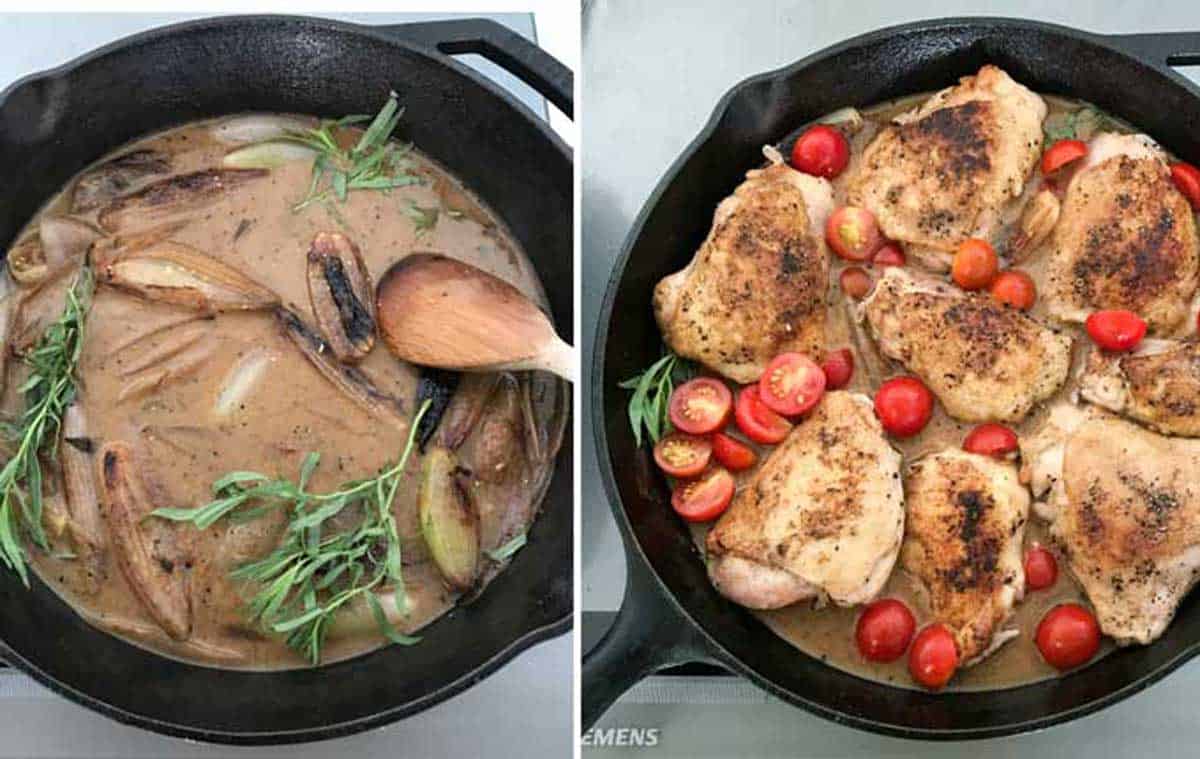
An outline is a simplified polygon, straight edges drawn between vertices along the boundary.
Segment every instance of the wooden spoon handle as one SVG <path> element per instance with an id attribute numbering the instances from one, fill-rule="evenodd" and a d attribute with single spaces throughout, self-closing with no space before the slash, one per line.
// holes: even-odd
<path id="1" fill-rule="evenodd" d="M 556 336 L 551 340 L 547 341 L 539 352 L 529 358 L 518 361 L 498 364 L 480 365 L 464 368 L 465 371 L 527 370 L 541 370 L 550 372 L 571 383 L 576 383 L 578 375 L 578 358 L 574 348 Z"/>

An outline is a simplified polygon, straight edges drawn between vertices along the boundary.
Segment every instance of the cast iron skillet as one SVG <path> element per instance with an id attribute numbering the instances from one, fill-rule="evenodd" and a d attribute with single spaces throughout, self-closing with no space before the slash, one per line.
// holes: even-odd
<path id="1" fill-rule="evenodd" d="M 571 153 L 539 116 L 449 55 L 479 52 L 523 79 L 570 116 L 572 107 L 572 75 L 565 67 L 514 33 L 488 20 L 463 20 L 375 28 L 297 17 L 232 17 L 192 22 L 139 34 L 100 49 L 55 70 L 25 78 L 0 94 L 0 174 L 9 179 L 0 186 L 0 247 L 4 247 L 45 200 L 82 167 L 134 137 L 186 121 L 241 111 L 292 111 L 336 117 L 349 113 L 373 113 L 393 88 L 407 109 L 399 131 L 479 193 L 511 228 L 546 283 L 558 332 L 572 334 L 572 287 L 553 285 L 572 282 L 573 170 Z M 482 679 L 527 647 L 570 629 L 572 606 L 572 450 L 569 435 L 557 463 L 542 515 L 532 527 L 527 546 L 477 600 L 441 618 L 423 632 L 424 643 L 410 648 L 393 646 L 337 664 L 287 672 L 247 673 L 185 664 L 147 652 L 89 626 L 39 581 L 27 591 L 11 572 L 0 572 L 0 634 L 4 658 L 61 694 L 121 722 L 196 740 L 256 744 L 325 739 L 378 726 L 428 708 Z"/>
<path id="2" fill-rule="evenodd" d="M 645 449 L 636 447 L 624 410 L 629 396 L 616 385 L 659 357 L 661 341 L 649 308 L 652 288 L 660 278 L 683 267 L 707 234 L 714 207 L 742 180 L 745 170 L 762 163 L 761 145 L 784 142 L 796 127 L 844 105 L 864 106 L 906 94 L 943 88 L 987 63 L 996 63 L 1033 90 L 1085 99 L 1136 124 L 1189 162 L 1200 162 L 1200 90 L 1169 67 L 1200 63 L 1200 33 L 1101 36 L 1059 26 L 1009 19 L 972 18 L 926 21 L 877 31 L 834 46 L 787 67 L 745 80 L 723 98 L 701 133 L 668 170 L 639 214 L 615 267 L 600 315 L 592 375 L 591 404 L 602 477 L 627 551 L 628 578 L 624 603 L 609 633 L 583 661 L 583 725 L 588 728 L 630 685 L 662 667 L 695 660 L 725 665 L 782 699 L 836 722 L 897 736 L 937 739 L 981 738 L 1032 730 L 1082 716 L 1128 696 L 1158 680 L 1200 651 L 1200 609 L 1193 593 L 1163 637 L 1153 645 L 1130 647 L 1065 677 L 999 691 L 940 695 L 879 685 L 830 667 L 790 646 L 744 610 L 715 593 L 684 525 L 670 510 L 668 492 Z"/>

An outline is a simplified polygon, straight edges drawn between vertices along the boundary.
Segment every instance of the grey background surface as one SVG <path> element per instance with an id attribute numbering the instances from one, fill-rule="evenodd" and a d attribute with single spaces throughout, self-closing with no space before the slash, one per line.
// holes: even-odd
<path id="1" fill-rule="evenodd" d="M 984 15 L 1035 18 L 1104 33 L 1200 30 L 1200 2 L 976 2 L 868 0 L 835 3 L 764 0 L 736 3 L 719 0 L 671 1 L 594 0 L 585 3 L 583 24 L 582 241 L 584 368 L 587 376 L 601 299 L 615 258 L 633 219 L 663 172 L 703 125 L 721 95 L 743 78 L 790 63 L 835 42 L 885 26 L 921 19 L 957 15 Z M 1015 756 L 1050 750 L 1097 757 L 1197 755 L 1200 730 L 1193 708 L 1200 702 L 1200 664 L 1192 663 L 1147 692 L 1091 718 L 1029 736 L 959 745 L 935 745 L 878 737 L 828 723 L 771 699 L 741 680 L 732 678 L 654 678 L 633 691 L 606 716 L 600 727 L 635 726 L 660 728 L 657 748 L 591 749 L 587 753 L 698 757 L 745 756 L 845 757 L 862 756 Z M 598 475 L 589 409 L 583 409 L 582 541 L 583 609 L 612 610 L 619 606 L 624 586 L 624 555 Z M 1184 72 L 1200 83 L 1200 70 Z"/>
<path id="2" fill-rule="evenodd" d="M 117 724 L 59 697 L 22 675 L 7 670 L 0 677 L 0 757 L 211 757 L 252 755 L 256 757 L 470 757 L 569 757 L 572 744 L 572 636 L 564 635 L 529 649 L 492 676 L 457 697 L 398 724 L 353 737 L 303 746 L 257 749 L 243 749 L 193 744 Z M 22 75 L 55 66 L 87 51 L 134 32 L 207 14 L 93 14 L 47 15 L 0 15 L 0 90 Z M 499 68 L 475 56 L 466 56 L 466 61 L 511 90 L 539 114 L 547 113 L 541 97 Z M 318 14 L 365 24 L 386 24 L 445 17 L 453 14 L 357 14 Z M 531 14 L 487 14 L 531 39 L 537 39 Z M 129 675 L 136 685 L 136 672 Z"/>

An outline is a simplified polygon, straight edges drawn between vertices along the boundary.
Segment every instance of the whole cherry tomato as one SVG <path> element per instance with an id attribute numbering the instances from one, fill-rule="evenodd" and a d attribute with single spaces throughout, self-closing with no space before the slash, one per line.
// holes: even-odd
<path id="1" fill-rule="evenodd" d="M 988 287 L 996 277 L 998 270 L 998 258 L 992 246 L 986 240 L 970 238 L 959 245 L 953 258 L 951 274 L 955 283 L 964 290 L 978 290 Z"/>
<path id="2" fill-rule="evenodd" d="M 1046 614 L 1038 625 L 1035 637 L 1037 646 L 1045 661 L 1059 670 L 1067 670 L 1084 664 L 1096 654 L 1100 645 L 1100 632 L 1098 624 L 1093 614 L 1078 604 L 1068 603 L 1054 607 Z"/>
<path id="3" fill-rule="evenodd" d="M 800 172 L 831 179 L 842 173 L 849 162 L 850 152 L 849 143 L 839 130 L 828 125 L 818 124 L 808 129 L 796 140 L 791 153 L 791 165 Z"/>
<path id="4" fill-rule="evenodd" d="M 828 353 L 821 366 L 826 378 L 826 390 L 834 390 L 844 388 L 849 382 L 854 372 L 854 355 L 849 349 L 845 348 Z"/>
<path id="5" fill-rule="evenodd" d="M 995 423 L 985 423 L 979 425 L 972 430 L 965 439 L 963 445 L 965 451 L 994 457 L 1003 458 L 1016 451 L 1018 447 L 1018 440 L 1016 434 L 1009 428 L 1003 425 Z"/>
<path id="6" fill-rule="evenodd" d="M 872 264 L 877 267 L 883 268 L 891 266 L 898 266 L 903 267 L 906 263 L 906 256 L 903 250 L 895 242 L 887 242 L 877 250 L 872 259 Z"/>
<path id="7" fill-rule="evenodd" d="M 1184 163 L 1174 163 L 1170 168 L 1172 178 L 1176 186 L 1188 201 L 1194 210 L 1200 211 L 1200 170 L 1192 165 Z"/>
<path id="8" fill-rule="evenodd" d="M 842 289 L 848 296 L 856 300 L 862 299 L 870 290 L 873 284 L 872 278 L 863 268 L 856 266 L 844 268 L 839 277 L 839 282 Z"/>
<path id="9" fill-rule="evenodd" d="M 1027 310 L 1033 306 L 1036 300 L 1036 286 L 1033 280 L 1027 273 L 1017 270 L 1009 270 L 1000 273 L 991 284 L 990 291 L 993 298 L 1001 303 L 1020 310 Z"/>
<path id="10" fill-rule="evenodd" d="M 909 651 L 908 668 L 915 681 L 930 690 L 939 690 L 947 684 L 956 671 L 959 661 L 957 645 L 951 632 L 943 624 L 935 623 L 924 628 L 916 636 Z"/>
<path id="11" fill-rule="evenodd" d="M 738 393 L 735 409 L 735 418 L 738 428 L 748 437 L 758 444 L 771 445 L 781 442 L 791 430 L 791 423 L 765 405 L 759 396 L 759 384 L 744 386 Z"/>
<path id="12" fill-rule="evenodd" d="M 930 420 L 933 408 L 933 395 L 919 379 L 912 377 L 896 377 L 883 382 L 875 394 L 874 405 L 876 414 L 886 431 L 896 437 L 904 438 L 913 436 L 920 432 Z"/>
<path id="13" fill-rule="evenodd" d="M 712 435 L 711 443 L 712 447 L 712 457 L 720 464 L 732 472 L 742 471 L 750 468 L 757 462 L 757 456 L 751 448 L 740 441 L 721 432 L 717 432 Z"/>
<path id="14" fill-rule="evenodd" d="M 1053 554 L 1045 548 L 1035 544 L 1025 552 L 1023 565 L 1027 587 L 1031 590 L 1041 590 L 1053 586 L 1056 582 L 1058 573 L 1057 562 Z"/>
<path id="15" fill-rule="evenodd" d="M 886 662 L 892 661 L 903 655 L 914 635 L 916 624 L 915 617 L 904 603 L 896 599 L 887 598 L 876 601 L 868 605 L 859 617 L 856 627 L 856 641 L 858 649 L 862 656 L 869 661 Z"/>
<path id="16" fill-rule="evenodd" d="M 1100 347 L 1109 351 L 1120 352 L 1132 350 L 1140 343 L 1147 330 L 1146 322 L 1133 312 L 1125 310 L 1106 310 L 1094 312 L 1087 317 L 1085 324 L 1089 336 Z"/>

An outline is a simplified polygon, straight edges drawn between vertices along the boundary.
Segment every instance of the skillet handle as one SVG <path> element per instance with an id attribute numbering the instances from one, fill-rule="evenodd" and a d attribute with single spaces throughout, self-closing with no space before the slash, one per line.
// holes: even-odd
<path id="1" fill-rule="evenodd" d="M 664 668 L 695 662 L 703 662 L 720 665 L 720 661 L 693 625 L 678 609 L 674 600 L 664 597 L 650 576 L 650 570 L 633 557 L 629 562 L 624 600 L 614 622 L 602 639 L 582 659 L 582 730 L 588 731 L 620 696 L 642 679 Z"/>
<path id="2" fill-rule="evenodd" d="M 573 119 L 573 75 L 570 69 L 529 40 L 500 24 L 489 19 L 469 18 L 371 27 L 377 31 L 446 55 L 479 54 L 513 74 L 546 98 L 568 117 Z"/>
<path id="3" fill-rule="evenodd" d="M 1171 70 L 1171 67 L 1200 65 L 1200 31 L 1193 32 L 1175 32 L 1108 35 L 1104 38 L 1120 49 L 1160 69 Z"/>

